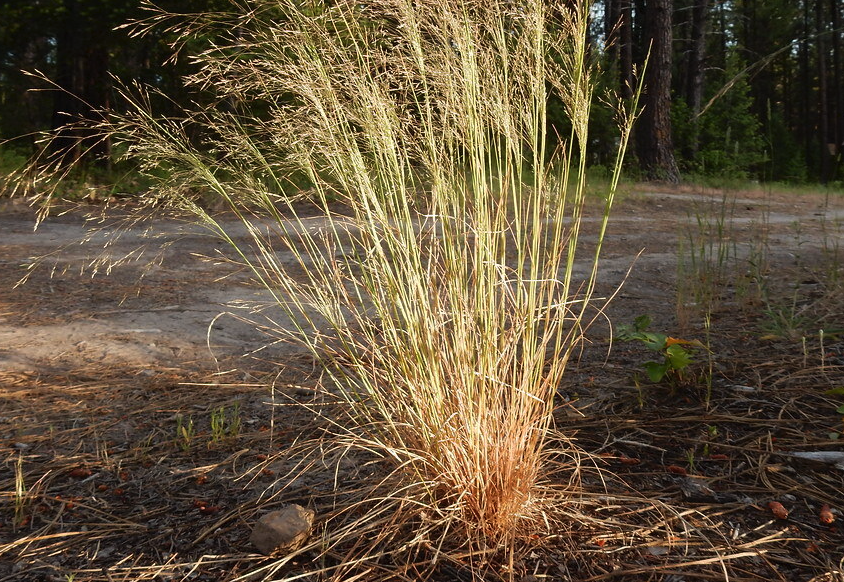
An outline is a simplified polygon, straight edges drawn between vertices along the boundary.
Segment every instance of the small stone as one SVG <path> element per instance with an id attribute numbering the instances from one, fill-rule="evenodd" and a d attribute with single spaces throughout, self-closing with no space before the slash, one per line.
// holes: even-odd
<path id="1" fill-rule="evenodd" d="M 251 542 L 263 555 L 269 555 L 280 552 L 292 552 L 299 548 L 309 536 L 315 515 L 313 510 L 308 509 L 296 504 L 291 504 L 279 510 L 271 512 L 259 519 L 254 528 L 250 537 Z"/>

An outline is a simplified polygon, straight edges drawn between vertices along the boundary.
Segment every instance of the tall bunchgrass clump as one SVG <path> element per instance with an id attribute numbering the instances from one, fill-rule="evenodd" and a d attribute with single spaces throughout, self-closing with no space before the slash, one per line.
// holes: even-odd
<path id="1" fill-rule="evenodd" d="M 719 203 L 713 202 L 702 207 L 697 205 L 689 213 L 689 219 L 684 226 L 685 236 L 680 238 L 677 259 L 677 319 L 682 328 L 688 327 L 693 314 L 703 320 L 711 313 L 717 303 L 723 299 L 720 294 L 728 284 L 737 261 L 737 244 L 733 230 L 734 226 L 735 201 L 724 196 Z"/>
<path id="2" fill-rule="evenodd" d="M 765 204 L 762 209 L 760 218 L 741 229 L 737 228 L 736 200 L 725 195 L 719 200 L 714 200 L 695 206 L 684 226 L 684 235 L 680 238 L 677 256 L 677 319 L 682 328 L 705 325 L 706 318 L 726 303 L 736 303 L 745 310 L 754 310 L 768 301 L 770 277 L 770 208 Z"/>
<path id="3" fill-rule="evenodd" d="M 152 173 L 170 176 L 155 195 L 190 209 L 229 244 L 272 296 L 277 312 L 273 333 L 306 348 L 321 363 L 342 401 L 343 418 L 334 418 L 337 436 L 391 461 L 397 506 L 417 523 L 414 539 L 431 547 L 477 550 L 507 546 L 541 526 L 567 484 L 555 488 L 544 479 L 551 454 L 572 458 L 571 483 L 576 484 L 577 448 L 553 430 L 555 395 L 575 344 L 581 339 L 597 278 L 597 259 L 633 117 L 620 111 L 621 144 L 605 202 L 598 210 L 598 244 L 579 245 L 586 200 L 587 129 L 594 89 L 586 51 L 588 3 L 553 7 L 541 0 L 501 1 L 380 0 L 331 3 L 251 0 L 232 14 L 211 14 L 188 19 L 157 12 L 133 30 L 166 27 L 186 42 L 202 34 L 208 48 L 195 56 L 196 72 L 188 81 L 214 94 L 213 104 L 174 118 L 156 118 L 143 91 L 125 94 L 135 104 L 128 114 L 110 117 L 106 132 L 128 145 L 127 153 Z M 189 195 L 211 191 L 242 219 L 251 240 L 246 245 Z M 552 92 L 565 104 L 571 130 L 564 136 L 550 136 L 545 107 Z M 319 207 L 319 218 L 302 208 Z"/>

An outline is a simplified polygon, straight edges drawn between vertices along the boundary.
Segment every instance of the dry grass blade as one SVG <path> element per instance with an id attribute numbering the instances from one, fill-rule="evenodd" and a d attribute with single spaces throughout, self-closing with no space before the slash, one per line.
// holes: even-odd
<path id="1" fill-rule="evenodd" d="M 379 0 L 330 4 L 253 0 L 232 11 L 181 21 L 158 10 L 136 32 L 163 25 L 180 38 L 213 31 L 214 43 L 195 57 L 196 71 L 187 81 L 234 107 L 188 111 L 183 119 L 158 119 L 142 89 L 125 95 L 131 105 L 127 114 L 109 116 L 100 129 L 117 140 L 152 173 L 166 166 L 170 178 L 154 196 L 194 212 L 252 273 L 273 301 L 262 327 L 282 341 L 297 342 L 319 361 L 341 401 L 332 411 L 330 440 L 381 458 L 386 475 L 368 518 L 351 520 L 354 527 L 328 523 L 323 546 L 346 556 L 348 564 L 373 564 L 405 557 L 410 565 L 433 547 L 432 561 L 457 555 L 475 569 L 513 560 L 516 550 L 545 528 L 577 487 L 579 453 L 574 443 L 553 433 L 555 397 L 574 346 L 581 340 L 595 286 L 598 258 L 634 114 L 621 112 L 618 156 L 604 207 L 598 212 L 599 241 L 588 251 L 579 239 L 585 206 L 589 115 L 595 85 L 587 56 L 589 6 L 585 1 L 551 8 L 539 0 L 443 3 L 431 1 Z M 246 245 L 185 192 L 197 187 L 215 193 L 241 221 L 250 241 Z M 546 109 L 552 92 L 565 106 L 572 129 L 558 150 L 550 151 Z M 565 487 L 540 486 L 550 459 L 549 438 L 568 456 L 571 468 Z M 403 534 L 378 534 L 369 545 L 349 544 L 358 530 L 380 531 L 379 515 L 388 508 L 398 514 L 390 526 Z M 288 193 L 295 182 L 307 183 L 306 195 L 321 214 L 315 225 Z M 587 272 L 577 275 L 574 262 L 588 252 Z M 179 424 L 183 444 L 189 447 L 191 425 Z M 198 147 L 194 129 L 200 133 L 214 147 Z"/>

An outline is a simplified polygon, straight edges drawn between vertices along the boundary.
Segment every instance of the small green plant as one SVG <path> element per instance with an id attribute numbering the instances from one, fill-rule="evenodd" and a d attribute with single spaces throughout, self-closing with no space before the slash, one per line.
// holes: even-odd
<path id="1" fill-rule="evenodd" d="M 733 229 L 733 218 L 735 210 L 735 201 L 729 201 L 725 195 L 720 204 L 715 207 L 714 211 L 710 208 L 694 208 L 694 214 L 690 213 L 686 240 L 681 238 L 678 259 L 678 308 L 692 306 L 708 312 L 718 297 L 723 284 L 728 278 L 729 271 L 735 260 L 737 249 Z"/>
<path id="2" fill-rule="evenodd" d="M 684 372 L 694 362 L 693 355 L 693 350 L 697 348 L 705 350 L 706 346 L 698 340 L 689 340 L 674 338 L 662 333 L 647 331 L 652 321 L 648 315 L 641 315 L 635 319 L 633 325 L 621 325 L 616 336 L 617 341 L 640 341 L 649 349 L 661 355 L 662 359 L 658 361 L 651 360 L 643 364 L 649 378 L 653 382 L 657 383 L 667 380 L 674 384 L 684 381 Z"/>
<path id="3" fill-rule="evenodd" d="M 711 441 L 714 441 L 719 435 L 718 429 L 716 425 L 707 425 L 706 429 L 707 435 L 706 440 L 703 446 L 703 456 L 708 457 L 711 453 Z"/>
<path id="4" fill-rule="evenodd" d="M 763 312 L 764 318 L 760 325 L 764 334 L 763 339 L 788 339 L 795 340 L 806 334 L 806 328 L 811 327 L 812 322 L 806 315 L 812 304 L 801 305 L 799 295 L 799 289 L 796 289 L 789 303 L 779 303 L 767 300 Z"/>
<path id="5" fill-rule="evenodd" d="M 713 201 L 706 206 L 695 206 L 684 228 L 684 235 L 679 238 L 677 261 L 677 318 L 680 329 L 687 329 L 696 317 L 707 318 L 724 300 L 736 299 L 745 309 L 756 308 L 768 295 L 769 275 L 770 206 L 766 203 L 762 205 L 760 219 L 741 229 L 737 229 L 735 213 L 736 201 L 725 195 L 719 202 Z"/>
<path id="6" fill-rule="evenodd" d="M 239 403 L 235 403 L 230 410 L 225 405 L 215 409 L 211 412 L 210 422 L 212 442 L 219 442 L 227 438 L 235 438 L 239 435 L 241 426 L 239 407 Z"/>
<path id="7" fill-rule="evenodd" d="M 639 375 L 638 373 L 633 375 L 633 381 L 637 391 L 638 405 L 640 410 L 644 408 L 645 400 L 645 394 L 641 384 Z"/>
<path id="8" fill-rule="evenodd" d="M 695 460 L 696 462 L 695 448 L 689 448 L 686 452 L 686 458 L 689 468 L 692 473 L 696 472 L 696 467 Z"/>
<path id="9" fill-rule="evenodd" d="M 195 436 L 195 430 L 192 416 L 188 418 L 187 422 L 184 421 L 184 418 L 181 414 L 176 417 L 177 426 L 176 427 L 176 439 L 179 446 L 183 451 L 187 452 L 191 448 L 192 442 Z"/>
<path id="10" fill-rule="evenodd" d="M 706 387 L 705 402 L 706 407 L 709 407 L 712 397 L 714 367 L 714 363 L 712 355 L 711 342 L 711 313 L 707 312 L 704 318 L 705 342 L 705 348 L 707 356 L 707 363 L 708 365 L 705 380 Z"/>

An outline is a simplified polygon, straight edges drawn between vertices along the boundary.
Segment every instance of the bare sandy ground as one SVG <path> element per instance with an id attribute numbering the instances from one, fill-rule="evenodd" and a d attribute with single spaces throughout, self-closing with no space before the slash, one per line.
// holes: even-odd
<path id="1" fill-rule="evenodd" d="M 0 369 L 29 371 L 121 366 L 141 372 L 170 366 L 206 368 L 215 365 L 217 359 L 247 353 L 267 343 L 263 336 L 233 316 L 239 313 L 232 302 L 254 298 L 260 291 L 246 285 L 246 278 L 232 266 L 213 258 L 221 244 L 202 228 L 173 219 L 161 219 L 152 224 L 138 224 L 123 231 L 124 211 L 111 212 L 105 222 L 85 220 L 85 208 L 47 219 L 34 230 L 34 214 L 17 207 L 8 207 L 0 213 L 0 338 Z M 119 228 L 120 238 L 113 238 Z M 25 283 L 17 282 L 28 275 Z"/>
<path id="2" fill-rule="evenodd" d="M 20 201 L 11 201 L 0 207 L 0 370 L 31 372 L 123 367 L 126 372 L 149 374 L 163 368 L 209 369 L 248 354 L 275 362 L 295 355 L 293 348 L 277 345 L 264 349 L 271 340 L 243 320 L 241 302 L 264 301 L 266 293 L 249 283 L 246 273 L 220 259 L 230 250 L 202 227 L 171 217 L 121 228 L 127 209 L 76 208 L 47 219 L 34 230 L 35 214 Z M 672 325 L 677 249 L 701 216 L 716 219 L 726 197 L 721 193 L 679 189 L 675 191 L 645 191 L 627 194 L 615 209 L 608 236 L 601 278 L 607 294 L 624 279 L 635 259 L 633 270 L 611 310 L 621 321 L 650 312 L 661 325 Z M 763 233 L 772 254 L 792 263 L 840 242 L 844 202 L 813 195 L 774 196 L 760 192 L 726 196 L 736 249 Z M 220 218 L 240 238 L 245 234 L 233 218 Z M 97 220 L 86 220 L 85 214 L 97 215 Z M 28 273 L 27 282 L 16 285 Z"/>

